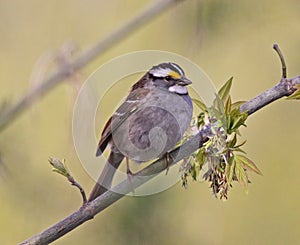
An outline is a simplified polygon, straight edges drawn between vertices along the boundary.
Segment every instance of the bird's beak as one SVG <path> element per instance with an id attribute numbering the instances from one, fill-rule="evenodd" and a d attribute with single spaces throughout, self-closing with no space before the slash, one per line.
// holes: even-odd
<path id="1" fill-rule="evenodd" d="M 189 79 L 184 76 L 182 76 L 179 81 L 178 84 L 178 85 L 185 86 L 192 84 L 192 83 Z"/>

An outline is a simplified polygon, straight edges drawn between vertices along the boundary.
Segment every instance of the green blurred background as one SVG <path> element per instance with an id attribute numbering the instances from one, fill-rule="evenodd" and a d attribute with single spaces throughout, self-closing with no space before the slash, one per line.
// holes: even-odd
<path id="1" fill-rule="evenodd" d="M 281 72 L 279 60 L 272 48 L 274 41 L 279 44 L 286 57 L 290 77 L 299 74 L 300 24 L 300 0 L 256 0 L 249 1 L 227 0 L 210 0 L 204 1 L 188 0 L 167 11 L 100 56 L 72 79 L 55 88 L 1 133 L 0 144 L 1 161 L 0 170 L 0 196 L 1 200 L 0 219 L 0 244 L 16 244 L 50 226 L 77 209 L 81 204 L 81 198 L 77 190 L 62 177 L 52 173 L 47 160 L 50 155 L 66 159 L 73 175 L 89 191 L 94 183 L 85 172 L 76 155 L 72 140 L 71 123 L 73 106 L 80 84 L 99 66 L 110 59 L 125 53 L 138 50 L 153 49 L 175 52 L 188 58 L 202 67 L 219 88 L 230 76 L 234 76 L 232 95 L 235 100 L 247 100 L 275 84 L 280 78 Z M 248 142 L 243 148 L 262 171 L 264 176 L 250 175 L 252 182 L 247 195 L 239 184 L 235 184 L 227 202 L 220 201 L 214 198 L 206 183 L 191 183 L 187 191 L 178 184 L 165 192 L 152 196 L 136 198 L 128 197 L 122 199 L 96 217 L 54 243 L 61 244 L 300 244 L 299 154 L 299 101 L 282 101 L 276 102 L 251 116 L 241 134 Z M 35 69 L 38 59 L 57 52 L 65 42 L 70 40 L 76 44 L 79 52 L 102 38 L 144 8 L 151 1 L 125 0 L 95 1 L 67 0 L 39 1 L 35 0 L 21 1 L 0 0 L 1 66 L 0 80 L 1 84 L 0 101 L 14 101 L 35 85 L 36 79 L 30 77 L 49 65 L 47 61 Z"/>

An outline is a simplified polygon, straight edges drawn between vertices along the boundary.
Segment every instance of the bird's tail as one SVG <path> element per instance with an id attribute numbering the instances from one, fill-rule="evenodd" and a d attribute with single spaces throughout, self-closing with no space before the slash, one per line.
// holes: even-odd
<path id="1" fill-rule="evenodd" d="M 117 169 L 120 165 L 124 157 L 125 156 L 120 153 L 111 152 L 108 159 L 98 180 L 90 194 L 88 201 L 92 201 L 93 200 L 104 193 L 105 192 L 111 187 L 114 175 Z"/>

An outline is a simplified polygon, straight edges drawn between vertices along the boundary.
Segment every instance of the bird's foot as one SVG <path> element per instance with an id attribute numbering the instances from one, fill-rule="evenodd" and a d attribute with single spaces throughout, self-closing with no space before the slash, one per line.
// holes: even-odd
<path id="1" fill-rule="evenodd" d="M 168 174 L 169 170 L 169 168 L 170 162 L 174 160 L 168 151 L 167 153 L 166 151 L 165 156 L 165 161 L 166 175 Z"/>
<path id="2" fill-rule="evenodd" d="M 129 164 L 129 160 L 127 156 L 126 158 L 126 168 L 127 178 L 129 182 L 133 195 L 135 194 L 134 189 L 132 178 L 134 174 L 132 172 L 130 169 Z"/>

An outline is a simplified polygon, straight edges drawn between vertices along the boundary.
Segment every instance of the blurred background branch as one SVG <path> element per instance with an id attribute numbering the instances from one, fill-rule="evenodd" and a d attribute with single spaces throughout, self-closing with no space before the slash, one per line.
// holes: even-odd
<path id="1" fill-rule="evenodd" d="M 110 190 L 106 191 L 105 193 L 94 200 L 83 205 L 80 209 L 53 226 L 21 243 L 23 245 L 47 244 L 56 240 L 92 218 L 96 215 L 120 199 L 128 193 L 150 180 L 166 169 L 165 159 L 161 158 L 135 174 L 129 179 L 125 180 Z M 241 112 L 248 111 L 249 116 L 250 115 L 274 101 L 286 96 L 290 96 L 296 91 L 293 87 L 300 84 L 300 75 L 290 79 L 284 78 L 276 85 L 257 96 L 251 100 L 242 104 L 240 108 Z M 210 129 L 205 127 L 204 126 L 197 134 L 177 148 L 170 152 L 170 160 L 169 167 L 189 156 L 198 149 L 206 142 Z"/>
<path id="2" fill-rule="evenodd" d="M 82 53 L 75 61 L 67 63 L 58 67 L 58 70 L 51 75 L 33 89 L 13 105 L 8 105 L 1 111 L 0 118 L 0 130 L 2 130 L 42 96 L 48 92 L 57 85 L 63 82 L 67 78 L 86 65 L 111 47 L 125 38 L 134 31 L 154 18 L 159 14 L 170 8 L 176 4 L 185 1 L 183 0 L 159 0 L 152 3 L 143 11 L 122 26 L 121 26 L 93 47 Z"/>

